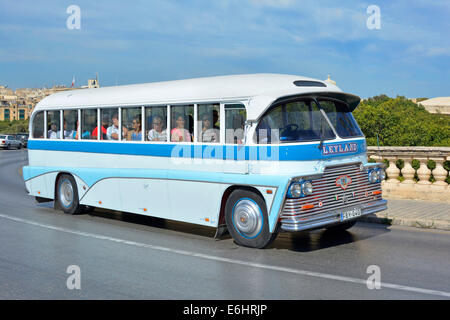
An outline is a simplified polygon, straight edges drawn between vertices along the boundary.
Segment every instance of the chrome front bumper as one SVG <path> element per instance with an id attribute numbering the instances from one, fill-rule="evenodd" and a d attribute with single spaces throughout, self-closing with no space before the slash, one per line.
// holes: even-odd
<path id="1" fill-rule="evenodd" d="M 306 217 L 302 217 L 300 214 L 293 217 L 281 219 L 281 230 L 290 232 L 297 231 L 301 231 L 319 228 L 334 224 L 338 224 L 344 221 L 341 221 L 341 212 L 355 208 L 361 208 L 361 215 L 353 219 L 347 220 L 345 222 L 357 219 L 363 216 L 377 212 L 382 211 L 387 209 L 387 200 L 381 199 L 379 200 L 375 200 L 371 202 L 350 206 L 342 207 L 337 210 L 319 213 L 315 215 L 310 215 Z"/>

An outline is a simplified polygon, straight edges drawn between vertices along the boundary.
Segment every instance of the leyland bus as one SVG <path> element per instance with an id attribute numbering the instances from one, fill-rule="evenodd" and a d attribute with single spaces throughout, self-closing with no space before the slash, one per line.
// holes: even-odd
<path id="1" fill-rule="evenodd" d="M 292 75 L 268 74 L 251 74 L 212 77 L 132 85 L 64 91 L 48 96 L 37 104 L 31 117 L 28 147 L 29 165 L 23 168 L 23 175 L 28 193 L 40 202 L 54 201 L 56 207 L 68 214 L 80 213 L 90 208 L 103 208 L 213 227 L 217 229 L 216 236 L 228 231 L 237 244 L 250 247 L 263 248 L 270 244 L 280 232 L 292 232 L 324 228 L 342 231 L 353 226 L 359 217 L 386 209 L 387 201 L 382 198 L 381 182 L 385 177 L 384 164 L 367 162 L 365 138 L 351 113 L 360 103 L 360 97 L 342 91 L 330 82 Z"/>

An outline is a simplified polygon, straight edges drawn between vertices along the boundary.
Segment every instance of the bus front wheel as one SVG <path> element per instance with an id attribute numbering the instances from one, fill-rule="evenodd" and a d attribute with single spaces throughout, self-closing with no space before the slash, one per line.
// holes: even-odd
<path id="1" fill-rule="evenodd" d="M 257 248 L 263 248 L 268 246 L 275 238 L 277 234 L 276 232 L 270 233 L 269 229 L 266 206 L 262 197 L 255 193 L 248 190 L 234 190 L 231 194 L 227 201 L 225 209 L 225 217 L 228 230 L 236 243 L 243 246 Z"/>
<path id="2" fill-rule="evenodd" d="M 76 214 L 82 212 L 82 207 L 79 203 L 78 192 L 76 183 L 73 177 L 67 174 L 62 174 L 58 180 L 57 185 L 57 200 L 59 208 L 61 208 L 64 213 L 69 214 Z"/>

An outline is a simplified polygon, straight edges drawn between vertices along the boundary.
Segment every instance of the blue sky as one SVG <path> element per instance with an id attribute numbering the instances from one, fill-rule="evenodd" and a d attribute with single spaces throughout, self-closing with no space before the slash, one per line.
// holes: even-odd
<path id="1" fill-rule="evenodd" d="M 14 88 L 51 86 L 55 84 L 70 85 L 74 75 L 78 86 L 83 85 L 98 72 L 101 86 L 159 81 L 218 75 L 253 73 L 277 73 L 296 74 L 325 80 L 329 73 L 342 90 L 367 97 L 383 93 L 392 96 L 423 97 L 450 96 L 450 0 L 346 1 L 342 4 L 337 1 L 277 0 L 214 0 L 172 1 L 168 0 L 102 1 L 56 1 L 0 0 L 0 84 Z M 81 8 L 81 30 L 70 30 L 66 27 L 67 7 L 73 4 Z M 368 18 L 367 7 L 376 4 L 381 10 L 381 30 L 369 30 L 365 24 Z"/>

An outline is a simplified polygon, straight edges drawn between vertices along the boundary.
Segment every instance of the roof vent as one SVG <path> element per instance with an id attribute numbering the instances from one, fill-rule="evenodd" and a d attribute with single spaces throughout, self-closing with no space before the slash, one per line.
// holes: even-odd
<path id="1" fill-rule="evenodd" d="M 294 85 L 301 87 L 326 87 L 327 85 L 325 83 L 317 81 L 301 80 L 293 81 Z"/>

